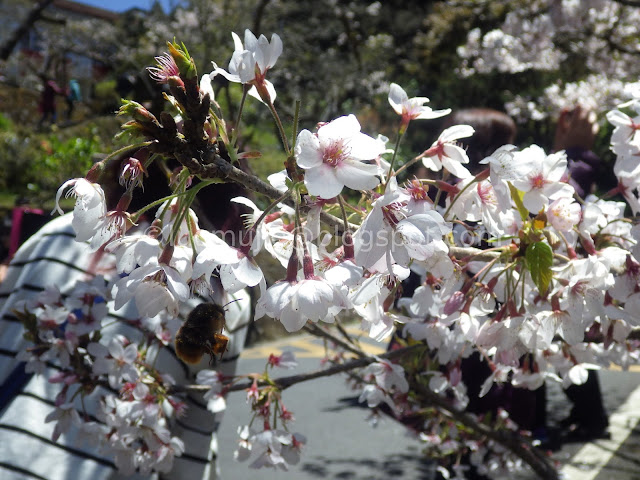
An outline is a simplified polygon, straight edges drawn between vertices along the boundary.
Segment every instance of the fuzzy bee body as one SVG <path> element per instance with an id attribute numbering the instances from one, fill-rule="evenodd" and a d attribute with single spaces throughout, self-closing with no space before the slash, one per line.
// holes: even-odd
<path id="1" fill-rule="evenodd" d="M 202 303 L 195 307 L 189 314 L 187 318 L 177 332 L 175 340 L 176 353 L 178 357 L 186 363 L 195 364 L 199 363 L 204 354 L 209 354 L 214 361 L 216 355 L 223 355 L 227 348 L 229 338 L 221 333 L 225 326 L 225 311 L 223 307 L 214 303 Z"/>

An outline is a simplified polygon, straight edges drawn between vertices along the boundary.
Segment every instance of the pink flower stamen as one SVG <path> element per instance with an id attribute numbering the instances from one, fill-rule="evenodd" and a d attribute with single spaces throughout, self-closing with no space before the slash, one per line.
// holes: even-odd
<path id="1" fill-rule="evenodd" d="M 324 149 L 323 156 L 323 162 L 330 165 L 334 167 L 340 164 L 343 160 L 349 156 L 349 151 L 343 146 L 342 142 L 336 142 L 331 144 L 331 145 Z"/>
<path id="2" fill-rule="evenodd" d="M 148 67 L 147 69 L 151 78 L 160 84 L 164 84 L 168 83 L 170 77 L 179 77 L 180 74 L 179 69 L 173 58 L 170 54 L 165 52 L 164 54 L 155 58 L 158 65 L 157 67 Z"/>

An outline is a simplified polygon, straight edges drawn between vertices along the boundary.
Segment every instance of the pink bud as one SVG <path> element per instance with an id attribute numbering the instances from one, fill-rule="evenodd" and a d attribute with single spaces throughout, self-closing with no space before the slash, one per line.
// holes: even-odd
<path id="1" fill-rule="evenodd" d="M 445 315 L 449 315 L 459 310 L 463 305 L 465 301 L 465 295 L 460 291 L 455 291 L 452 295 L 447 301 L 444 307 L 444 311 Z"/>

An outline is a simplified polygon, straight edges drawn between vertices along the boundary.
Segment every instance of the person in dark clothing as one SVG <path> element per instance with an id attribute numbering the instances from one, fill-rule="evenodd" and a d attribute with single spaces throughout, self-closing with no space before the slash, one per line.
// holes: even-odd
<path id="1" fill-rule="evenodd" d="M 41 79 L 43 84 L 43 89 L 41 93 L 40 106 L 41 117 L 38 126 L 42 127 L 46 121 L 51 124 L 56 122 L 56 95 L 60 95 L 62 94 L 61 90 L 55 81 L 46 78 L 42 75 Z"/>
<path id="2" fill-rule="evenodd" d="M 577 105 L 574 109 L 564 109 L 559 116 L 554 139 L 554 151 L 564 150 L 567 156 L 569 173 L 567 181 L 575 188 L 577 194 L 582 198 L 598 189 L 602 191 L 607 191 L 615 186 L 617 182 L 611 166 L 607 164 L 592 150 L 598 130 L 598 126 L 594 113 Z"/>
<path id="3" fill-rule="evenodd" d="M 565 150 L 568 160 L 568 181 L 575 189 L 578 195 L 583 198 L 598 188 L 608 190 L 612 187 L 615 180 L 612 169 L 605 164 L 592 150 L 598 129 L 594 113 L 578 105 L 572 110 L 565 109 L 560 114 L 555 134 L 554 151 Z M 589 370 L 587 381 L 581 385 L 572 385 L 565 389 L 566 396 L 573 403 L 570 415 L 560 423 L 567 428 L 564 441 L 587 441 L 599 438 L 607 437 L 608 419 L 604 408 L 597 370 Z"/>

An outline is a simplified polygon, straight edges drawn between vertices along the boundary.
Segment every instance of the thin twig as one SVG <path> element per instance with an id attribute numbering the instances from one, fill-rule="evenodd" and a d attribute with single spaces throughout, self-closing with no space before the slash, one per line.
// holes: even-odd
<path id="1" fill-rule="evenodd" d="M 361 358 L 366 357 L 366 354 L 354 346 L 346 342 L 335 336 L 323 329 L 314 324 L 307 324 L 304 328 L 310 333 L 316 336 L 320 336 L 326 338 L 337 345 Z"/>
<path id="2" fill-rule="evenodd" d="M 551 463 L 551 461 L 527 441 L 521 437 L 513 436 L 506 432 L 493 429 L 486 425 L 477 421 L 474 417 L 467 413 L 453 407 L 446 399 L 435 393 L 419 383 L 413 382 L 412 387 L 418 393 L 429 402 L 458 422 L 472 429 L 475 434 L 484 436 L 494 441 L 507 448 L 524 461 L 537 473 L 539 477 L 545 480 L 558 480 L 559 476 L 558 472 Z"/>
<path id="3" fill-rule="evenodd" d="M 259 386 L 271 385 L 283 390 L 301 382 L 345 372 L 355 369 L 364 367 L 381 359 L 395 359 L 414 352 L 428 348 L 423 344 L 418 344 L 384 353 L 375 357 L 363 357 L 341 364 L 328 368 L 314 371 L 309 373 L 289 376 L 270 380 L 270 382 L 258 382 Z M 190 391 L 207 391 L 212 387 L 205 385 L 176 385 L 171 388 L 169 393 L 176 393 Z M 253 385 L 253 380 L 247 382 L 231 385 L 226 391 L 230 392 L 246 390 Z"/>

